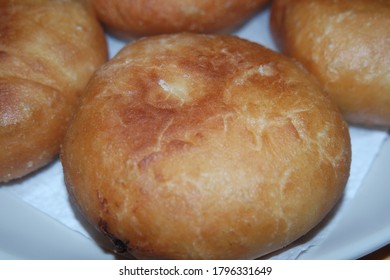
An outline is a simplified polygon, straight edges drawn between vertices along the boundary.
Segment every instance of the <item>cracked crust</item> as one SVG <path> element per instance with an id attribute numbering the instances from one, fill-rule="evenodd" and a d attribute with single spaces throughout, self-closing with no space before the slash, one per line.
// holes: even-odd
<path id="1" fill-rule="evenodd" d="M 319 81 L 324 89 L 339 106 L 344 116 L 350 123 L 367 126 L 389 128 L 390 122 L 390 1 L 384 0 L 358 0 L 354 1 L 342 0 L 329 1 L 313 0 L 275 0 L 272 7 L 271 20 L 271 26 L 274 37 L 279 43 L 284 52 L 300 61 Z"/>
<path id="2" fill-rule="evenodd" d="M 94 7 L 99 18 L 109 30 L 122 37 L 135 36 L 143 36 L 183 32 L 190 32 L 209 33 L 224 30 L 235 27 L 246 20 L 264 6 L 269 0 L 216 0 L 212 1 L 206 0 L 115 0 L 108 1 L 102 0 L 89 0 Z"/>
<path id="3" fill-rule="evenodd" d="M 238 259 L 255 258 L 283 247 L 305 234 L 323 218 L 341 196 L 349 174 L 351 150 L 348 129 L 339 112 L 309 76 L 287 58 L 256 44 L 231 36 L 210 36 L 185 34 L 152 37 L 139 40 L 125 47 L 116 57 L 97 72 L 89 84 L 81 107 L 68 132 L 61 157 L 68 189 L 78 206 L 94 225 L 104 224 L 104 232 L 117 243 L 128 245 L 128 251 L 141 258 L 196 259 Z"/>
<path id="4" fill-rule="evenodd" d="M 80 1 L 48 1 L 44 0 L 34 1 L 14 1 L 1 1 L 0 6 L 0 143 L 1 150 L 0 157 L 0 182 L 6 182 L 26 175 L 47 164 L 57 156 L 69 121 L 78 104 L 80 93 L 95 69 L 107 60 L 107 50 L 103 31 L 89 9 Z"/>

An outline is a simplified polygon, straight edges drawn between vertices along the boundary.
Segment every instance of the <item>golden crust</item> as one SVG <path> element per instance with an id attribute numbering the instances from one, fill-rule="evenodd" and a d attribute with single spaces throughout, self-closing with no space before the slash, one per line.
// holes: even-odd
<path id="1" fill-rule="evenodd" d="M 108 1 L 102 0 L 90 0 L 95 9 L 100 20 L 112 31 L 120 36 L 141 36 L 181 32 L 185 31 L 206 33 L 220 31 L 220 30 L 234 27 L 241 23 L 256 12 L 268 2 L 268 0 L 214 0 L 214 1 L 202 0 L 119 0 Z"/>
<path id="2" fill-rule="evenodd" d="M 68 123 L 77 105 L 80 93 L 95 69 L 107 60 L 107 51 L 104 34 L 91 9 L 81 1 L 37 1 L 1 1 L 0 7 L 0 145 L 2 150 L 0 156 L 0 182 L 4 182 L 21 177 L 34 171 L 51 161 L 58 153 Z"/>
<path id="3" fill-rule="evenodd" d="M 336 203 L 342 193 L 349 174 L 351 150 L 348 129 L 339 112 L 309 76 L 287 58 L 261 46 L 232 36 L 184 34 L 143 38 L 125 47 L 119 54 L 97 71 L 88 86 L 82 104 L 67 133 L 61 155 L 67 187 L 72 198 L 91 223 L 113 240 L 120 250 L 127 250 L 139 258 L 196 259 L 238 259 L 255 258 L 285 246 L 300 237 L 316 225 Z"/>
<path id="4" fill-rule="evenodd" d="M 296 58 L 312 73 L 316 76 L 325 90 L 340 107 L 345 117 L 349 122 L 360 125 L 390 127 L 390 13 L 390 1 L 370 0 L 347 1 L 343 0 L 331 1 L 299 0 L 295 1 L 285 0 L 275 0 L 272 5 L 271 24 L 274 35 L 285 53 Z"/>

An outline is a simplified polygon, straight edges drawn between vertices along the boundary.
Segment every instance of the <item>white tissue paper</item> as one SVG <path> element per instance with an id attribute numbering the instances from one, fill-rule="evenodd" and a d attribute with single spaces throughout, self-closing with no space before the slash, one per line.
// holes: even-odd
<path id="1" fill-rule="evenodd" d="M 69 228 L 82 234 L 87 238 L 91 238 L 88 229 L 85 228 L 85 224 L 80 221 L 69 199 L 64 182 L 61 163 L 58 160 L 45 168 L 26 178 L 15 182 L 6 186 L 6 191 L 11 192 L 21 199 Z M 301 253 L 324 240 L 331 229 L 337 225 L 338 218 L 343 214 L 343 210 L 348 206 L 348 202 L 353 199 L 355 194 L 362 182 L 369 169 L 371 164 L 380 150 L 382 144 L 388 135 L 387 132 L 354 127 L 350 127 L 350 131 L 352 143 L 352 163 L 350 176 L 343 199 L 337 211 L 327 223 L 305 242 L 293 245 L 272 255 L 267 257 L 271 259 L 296 259 Z M 241 37 L 264 45 L 272 49 L 276 50 L 274 43 L 269 31 L 269 12 L 266 10 L 260 13 L 245 24 L 233 34 Z M 108 36 L 109 52 L 110 57 L 114 56 L 126 43 Z"/>

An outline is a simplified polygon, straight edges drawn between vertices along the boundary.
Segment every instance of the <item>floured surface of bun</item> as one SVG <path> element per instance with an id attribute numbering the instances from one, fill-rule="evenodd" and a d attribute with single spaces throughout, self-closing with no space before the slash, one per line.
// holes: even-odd
<path id="1" fill-rule="evenodd" d="M 51 161 L 59 152 L 60 147 L 68 122 L 78 104 L 79 94 L 96 68 L 107 60 L 107 52 L 104 34 L 93 14 L 82 1 L 1 1 L 0 6 L 0 143 L 1 150 L 0 157 L 0 183 L 21 177 L 34 171 Z"/>
<path id="2" fill-rule="evenodd" d="M 349 174 L 351 150 L 348 129 L 339 112 L 308 75 L 287 58 L 261 46 L 232 36 L 178 34 L 141 39 L 127 46 L 111 61 L 103 66 L 94 76 L 88 86 L 81 106 L 67 134 L 61 157 L 67 186 L 71 197 L 93 225 L 111 238 L 121 251 L 127 251 L 140 258 L 177 259 L 238 259 L 255 258 L 285 246 L 309 231 L 327 214 L 341 196 Z"/>
<path id="3" fill-rule="evenodd" d="M 341 0 L 334 1 L 306 0 L 277 0 L 273 2 L 271 21 L 272 29 L 284 52 L 302 62 L 307 69 L 316 76 L 325 90 L 340 107 L 345 117 L 349 122 L 361 125 L 390 127 L 390 1 L 384 0 L 359 0 L 355 1 Z"/>
<path id="4" fill-rule="evenodd" d="M 99 18 L 108 28 L 108 29 L 121 36 L 140 36 L 182 32 L 186 31 L 208 33 L 234 27 L 243 22 L 265 5 L 269 1 L 265 0 L 216 0 L 212 1 L 206 0 L 114 0 L 110 1 L 100 0 L 90 0 L 96 11 Z"/>

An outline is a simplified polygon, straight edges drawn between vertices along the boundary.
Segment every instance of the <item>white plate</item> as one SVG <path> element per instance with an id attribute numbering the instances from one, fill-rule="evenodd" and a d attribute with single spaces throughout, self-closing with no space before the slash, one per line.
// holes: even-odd
<path id="1" fill-rule="evenodd" d="M 308 235 L 291 246 L 269 257 L 287 259 L 355 259 L 371 252 L 390 242 L 390 188 L 389 184 L 390 148 L 390 140 L 386 133 L 355 128 L 351 128 L 353 139 L 353 161 L 350 180 L 347 189 L 346 195 L 331 217 Z M 116 259 L 115 255 L 101 248 L 108 247 L 74 211 L 68 200 L 63 180 L 60 163 L 57 161 L 48 167 L 21 181 L 0 187 L 0 259 Z M 234 33 L 247 39 L 260 43 L 272 49 L 276 49 L 269 31 L 269 11 L 264 10 Z M 125 44 L 108 36 L 111 57 Z M 384 138 L 388 139 L 381 149 Z M 365 178 L 370 165 L 372 169 Z M 92 232 L 95 239 L 90 238 Z"/>
<path id="2" fill-rule="evenodd" d="M 54 219 L 41 212 L 5 190 L 6 189 L 0 187 L 0 259 L 114 259 L 113 254 L 107 252 L 90 239 L 77 232 L 70 229 Z"/>

